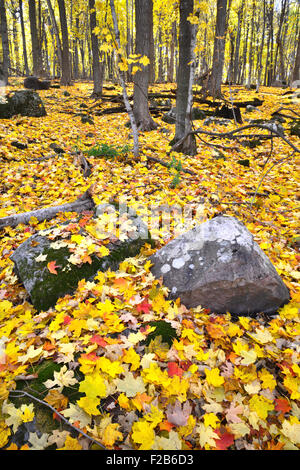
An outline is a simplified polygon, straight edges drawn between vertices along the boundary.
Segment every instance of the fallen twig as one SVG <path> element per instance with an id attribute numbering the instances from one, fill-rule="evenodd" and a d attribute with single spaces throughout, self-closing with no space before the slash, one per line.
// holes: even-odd
<path id="1" fill-rule="evenodd" d="M 13 398 L 18 398 L 24 396 L 26 396 L 32 400 L 33 400 L 47 407 L 52 411 L 65 423 L 77 432 L 87 438 L 92 442 L 100 447 L 106 451 L 106 447 L 104 446 L 99 442 L 85 433 L 85 432 L 74 426 L 59 412 L 51 405 L 48 403 L 44 401 L 39 399 L 33 395 L 25 391 L 19 390 L 15 390 L 10 392 L 10 397 Z"/>
<path id="2" fill-rule="evenodd" d="M 266 125 L 260 124 L 249 124 L 233 130 L 231 131 L 220 133 L 205 131 L 202 129 L 198 129 L 194 131 L 189 132 L 172 147 L 172 151 L 176 151 L 184 141 L 190 134 L 203 134 L 219 138 L 243 138 L 240 136 L 234 136 L 242 131 L 247 129 L 254 128 L 270 131 L 274 134 L 276 134 L 271 137 L 278 137 L 284 140 L 295 152 L 300 153 L 300 150 L 281 133 L 274 128 Z M 249 136 L 243 134 L 243 137 L 249 137 Z M 259 137 L 261 138 L 261 136 L 256 136 L 256 138 Z M 271 136 L 265 136 L 269 138 Z"/>

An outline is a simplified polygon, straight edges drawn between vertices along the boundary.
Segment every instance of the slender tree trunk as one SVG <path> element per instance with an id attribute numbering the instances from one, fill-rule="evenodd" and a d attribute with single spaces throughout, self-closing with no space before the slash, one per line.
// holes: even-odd
<path id="1" fill-rule="evenodd" d="M 249 51 L 248 64 L 248 71 L 247 88 L 250 89 L 252 75 L 253 59 L 254 43 L 255 25 L 255 21 L 256 1 L 252 0 L 252 17 L 251 21 L 252 25 L 250 39 Z"/>
<path id="2" fill-rule="evenodd" d="M 62 36 L 62 69 L 61 84 L 65 86 L 71 85 L 71 67 L 70 63 L 69 44 L 68 28 L 66 15 L 65 2 L 64 0 L 57 0 L 58 2 L 59 11 L 61 28 Z"/>
<path id="3" fill-rule="evenodd" d="M 142 69 L 134 74 L 134 100 L 133 111 L 138 129 L 141 131 L 149 131 L 155 129 L 157 126 L 150 115 L 148 101 L 148 92 L 150 73 L 150 69 L 149 64 L 145 66 L 141 65 Z M 152 0 L 135 0 L 136 28 L 136 48 L 135 53 L 141 57 L 146 56 L 149 60 L 150 52 L 150 32 L 152 23 L 151 18 L 153 14 L 153 4 Z"/>
<path id="4" fill-rule="evenodd" d="M 155 81 L 155 50 L 154 39 L 154 35 L 153 26 L 154 28 L 153 21 L 153 6 L 152 8 L 152 12 L 150 18 L 150 51 L 149 55 L 150 63 L 150 68 L 149 83 L 153 84 Z"/>
<path id="5" fill-rule="evenodd" d="M 133 153 L 135 158 L 138 159 L 139 157 L 139 141 L 137 125 L 133 111 L 129 101 L 127 92 L 126 87 L 125 76 L 124 72 L 120 70 L 119 72 L 121 84 L 123 91 L 123 97 L 126 109 L 128 113 L 130 119 L 133 137 L 134 145 Z M 110 5 L 113 22 L 114 28 L 115 38 L 116 44 L 119 50 L 121 49 L 120 34 L 118 24 L 115 7 L 114 0 L 110 0 Z M 119 55 L 119 61 L 121 58 Z"/>
<path id="6" fill-rule="evenodd" d="M 29 8 L 30 29 L 31 31 L 32 53 L 33 65 L 33 74 L 39 77 L 43 75 L 43 70 L 41 56 L 41 51 L 39 38 L 37 26 L 36 11 L 36 4 L 35 0 L 28 0 Z"/>
<path id="7" fill-rule="evenodd" d="M 0 68 L 0 86 L 5 86 L 8 84 L 9 68 L 10 61 L 9 46 L 8 34 L 7 23 L 6 13 L 5 0 L 0 0 L 0 20 L 2 47 L 3 54 L 2 71 Z"/>
<path id="8" fill-rule="evenodd" d="M 175 136 L 173 143 L 179 142 L 191 129 L 192 92 L 195 60 L 194 54 L 195 38 L 195 29 L 192 24 L 188 21 L 188 17 L 193 13 L 193 8 L 194 4 L 193 0 L 180 0 L 179 8 L 180 12 L 179 39 L 179 63 L 177 77 L 176 115 Z M 196 136 L 192 135 L 185 139 L 183 144 L 176 150 L 187 154 L 193 155 L 197 152 L 195 137 Z"/>
<path id="9" fill-rule="evenodd" d="M 260 87 L 262 70 L 263 69 L 262 62 L 262 57 L 265 39 L 265 30 L 266 10 L 266 0 L 263 0 L 263 28 L 261 41 L 260 50 L 258 56 L 257 76 L 257 80 L 256 91 L 258 92 Z"/>
<path id="10" fill-rule="evenodd" d="M 93 69 L 93 79 L 94 87 L 92 95 L 94 97 L 99 97 L 102 95 L 103 77 L 103 68 L 100 62 L 99 53 L 98 38 L 94 32 L 94 30 L 96 27 L 97 23 L 95 5 L 95 0 L 89 0 L 90 18 L 91 39 L 92 47 Z"/>
<path id="11" fill-rule="evenodd" d="M 25 30 L 24 21 L 23 8 L 23 4 L 22 0 L 19 0 L 19 9 L 21 28 L 22 39 L 23 53 L 24 63 L 25 73 L 28 77 L 29 73 L 28 60 L 26 42 Z"/>
<path id="12" fill-rule="evenodd" d="M 227 11 L 227 0 L 217 0 L 217 8 L 216 27 L 214 45 L 213 65 L 211 74 L 208 83 L 208 91 L 210 95 L 214 98 L 221 97 L 221 88 L 223 72 L 224 61 L 225 47 L 226 27 Z"/>
<path id="13" fill-rule="evenodd" d="M 292 75 L 292 82 L 295 82 L 300 80 L 300 33 L 299 31 L 297 50 L 296 55 L 293 72 Z M 299 87 L 299 82 L 298 85 Z"/>
<path id="14" fill-rule="evenodd" d="M 174 83 L 174 68 L 175 56 L 176 36 L 176 21 L 173 21 L 172 26 L 171 35 L 170 54 L 170 58 L 168 76 L 168 82 Z"/>
<path id="15" fill-rule="evenodd" d="M 241 35 L 242 25 L 244 17 L 244 10 L 245 0 L 243 0 L 238 12 L 238 16 L 237 31 L 236 38 L 235 51 L 234 62 L 233 83 L 237 83 L 238 79 L 239 72 L 240 54 L 240 49 Z"/>
<path id="16" fill-rule="evenodd" d="M 56 40 L 56 45 L 57 53 L 60 69 L 61 71 L 62 69 L 62 47 L 58 27 L 55 16 L 53 8 L 51 2 L 51 0 L 46 0 L 51 20 L 52 26 Z"/>

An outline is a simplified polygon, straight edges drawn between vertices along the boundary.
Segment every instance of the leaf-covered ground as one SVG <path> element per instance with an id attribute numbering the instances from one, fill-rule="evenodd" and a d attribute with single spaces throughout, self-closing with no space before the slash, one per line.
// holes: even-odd
<path id="1" fill-rule="evenodd" d="M 138 164 L 120 153 L 120 157 L 112 159 L 88 156 L 93 173 L 85 179 L 74 156 L 74 150 L 86 151 L 97 145 L 105 144 L 121 148 L 132 143 L 127 114 L 93 115 L 93 123 L 83 123 L 77 113 L 94 104 L 87 97 L 92 91 L 90 83 L 76 83 L 65 97 L 64 88 L 39 92 L 47 108 L 47 116 L 39 119 L 19 116 L 0 122 L 0 150 L 1 168 L 0 217 L 73 201 L 92 185 L 95 203 L 107 202 L 112 198 L 125 202 L 147 220 L 151 206 L 163 204 L 201 208 L 202 219 L 221 213 L 235 216 L 243 221 L 272 262 L 291 292 L 291 302 L 270 318 L 260 314 L 256 320 L 246 316 L 216 315 L 201 308 L 187 310 L 179 301 L 168 301 L 168 290 L 152 277 L 148 256 L 178 232 L 178 220 L 171 225 L 173 235 L 158 227 L 152 229 L 157 241 L 155 249 L 146 244 L 139 256 L 125 260 L 116 272 L 100 273 L 93 282 L 81 281 L 75 294 L 59 300 L 54 309 L 39 313 L 34 310 L 15 274 L 10 256 L 16 247 L 39 230 L 52 227 L 74 215 L 62 214 L 48 222 L 39 223 L 33 219 L 29 225 L 3 229 L 0 234 L 0 449 L 98 449 L 100 444 L 108 449 L 208 449 L 261 450 L 300 449 L 300 342 L 299 299 L 298 209 L 299 205 L 297 155 L 282 139 L 267 140 L 255 148 L 244 147 L 232 140 L 209 140 L 209 136 L 200 136 L 197 156 L 168 155 L 168 144 L 174 133 L 174 126 L 156 118 L 158 129 L 141 135 L 142 157 Z M 282 105 L 300 113 L 296 98 L 291 102 L 281 89 L 262 88 L 258 96 L 265 100 L 259 111 L 243 114 L 244 119 L 268 119 Z M 235 86 L 238 92 L 233 96 L 240 101 L 255 98 L 258 94 Z M 174 164 L 169 168 L 147 161 L 147 156 L 155 157 Z M 289 135 L 290 119 L 283 124 L 289 140 L 299 147 L 299 137 Z M 228 128 L 212 125 L 204 129 L 220 131 L 235 129 L 234 121 Z M 168 91 L 172 85 L 153 86 L 153 91 Z M 58 155 L 49 146 L 54 143 L 66 152 Z M 225 158 L 203 140 L 226 148 L 219 149 Z M 197 175 L 177 171 L 179 163 Z M 11 144 L 16 141 L 27 145 L 21 150 Z M 113 105 L 107 101 L 99 110 Z M 203 125 L 203 121 L 196 121 L 194 126 Z M 244 132 L 253 135 L 253 128 Z M 246 167 L 241 161 L 249 160 Z"/>

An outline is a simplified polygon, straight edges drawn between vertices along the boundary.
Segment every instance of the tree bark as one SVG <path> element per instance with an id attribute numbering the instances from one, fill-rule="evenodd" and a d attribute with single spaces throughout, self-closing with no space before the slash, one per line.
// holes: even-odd
<path id="1" fill-rule="evenodd" d="M 225 43 L 227 16 L 227 0 L 217 0 L 217 10 L 216 25 L 214 45 L 213 63 L 212 72 L 209 78 L 208 85 L 208 91 L 210 95 L 214 98 L 221 97 L 221 88 L 223 72 L 224 61 L 225 47 Z"/>
<path id="2" fill-rule="evenodd" d="M 65 86 L 71 85 L 71 67 L 70 63 L 69 44 L 68 28 L 66 15 L 65 2 L 64 0 L 58 0 L 59 11 L 61 28 L 62 36 L 62 69 L 61 84 Z"/>
<path id="3" fill-rule="evenodd" d="M 134 100 L 133 111 L 138 129 L 140 131 L 150 131 L 156 128 L 157 126 L 150 115 L 148 103 L 148 92 L 150 73 L 150 69 L 149 64 L 145 66 L 141 65 L 142 69 L 134 74 Z M 142 57 L 145 56 L 149 59 L 150 55 L 150 40 L 151 16 L 153 16 L 153 0 L 135 0 L 136 28 L 136 46 L 135 53 Z"/>
<path id="4" fill-rule="evenodd" d="M 94 87 L 92 97 L 99 97 L 102 95 L 103 77 L 103 68 L 101 63 L 100 65 L 99 49 L 98 42 L 98 38 L 94 31 L 96 27 L 97 23 L 95 5 L 95 0 L 89 0 L 90 19 L 91 39 L 92 47 L 93 69 L 93 79 Z"/>
<path id="5" fill-rule="evenodd" d="M 292 77 L 292 81 L 295 82 L 300 80 L 300 32 L 299 32 L 297 49 L 295 61 Z M 299 87 L 299 82 L 298 85 Z"/>
<path id="6" fill-rule="evenodd" d="M 36 4 L 35 0 L 28 0 L 29 8 L 30 31 L 31 31 L 32 52 L 33 66 L 33 74 L 38 77 L 43 76 L 43 69 L 41 57 L 42 57 L 40 43 L 37 26 L 36 11 Z"/>
<path id="7" fill-rule="evenodd" d="M 179 63 L 177 77 L 176 115 L 175 136 L 173 143 L 175 143 L 182 139 L 186 134 L 190 132 L 191 124 L 191 116 L 192 92 L 194 69 L 194 56 L 193 51 L 195 44 L 195 30 L 188 20 L 189 15 L 193 14 L 193 8 L 194 4 L 193 0 L 180 0 L 180 4 L 179 47 Z M 196 152 L 196 142 L 194 136 L 192 136 L 184 140 L 184 145 L 178 150 L 186 154 L 194 155 Z"/>
<path id="8" fill-rule="evenodd" d="M 28 77 L 29 73 L 28 60 L 26 42 L 25 30 L 24 21 L 23 8 L 23 4 L 22 0 L 19 0 L 19 9 L 21 28 L 22 37 L 23 53 L 24 63 L 25 73 Z"/>
<path id="9" fill-rule="evenodd" d="M 49 12 L 52 26 L 54 33 L 56 41 L 56 45 L 57 53 L 60 69 L 61 71 L 62 69 L 62 47 L 58 28 L 53 8 L 51 2 L 51 0 L 46 0 L 47 2 Z"/>
<path id="10" fill-rule="evenodd" d="M 0 68 L 0 86 L 6 86 L 8 83 L 8 77 L 9 73 L 8 73 L 10 61 L 9 48 L 8 31 L 7 26 L 6 9 L 5 4 L 5 0 L 0 0 L 0 20 L 2 47 L 3 54 L 2 71 Z"/>
<path id="11" fill-rule="evenodd" d="M 120 79 L 123 92 L 124 103 L 130 119 L 133 137 L 134 145 L 133 153 L 135 158 L 138 159 L 139 157 L 139 142 L 138 131 L 136 122 L 134 114 L 128 98 L 127 90 L 126 89 L 125 76 L 124 72 L 120 70 Z M 119 50 L 121 49 L 120 34 L 118 24 L 115 7 L 114 0 L 110 0 L 110 5 L 113 22 L 114 28 L 115 38 L 116 44 Z M 118 56 L 120 61 L 121 57 Z"/>

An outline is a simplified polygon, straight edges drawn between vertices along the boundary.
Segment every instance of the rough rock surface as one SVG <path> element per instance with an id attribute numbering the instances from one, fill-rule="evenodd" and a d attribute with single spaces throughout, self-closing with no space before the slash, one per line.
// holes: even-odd
<path id="1" fill-rule="evenodd" d="M 5 100 L 0 101 L 0 118 L 8 119 L 15 115 L 19 114 L 23 116 L 34 117 L 41 117 L 46 115 L 46 111 L 43 103 L 38 93 L 34 91 L 30 90 L 20 90 L 16 91 L 11 95 L 6 96 Z"/>
<path id="2" fill-rule="evenodd" d="M 228 312 L 239 315 L 254 315 L 260 312 L 273 313 L 289 300 L 289 291 L 278 275 L 273 265 L 254 240 L 252 235 L 244 225 L 234 217 L 219 216 L 200 225 L 178 237 L 156 252 L 151 258 L 153 264 L 152 273 L 157 278 L 163 277 L 163 282 L 170 290 L 170 297 L 175 298 L 180 297 L 182 303 L 191 308 L 201 305 L 216 313 L 224 313 Z"/>
<path id="3" fill-rule="evenodd" d="M 92 245 L 96 247 L 101 246 L 105 235 L 100 237 L 100 245 L 97 245 L 97 238 L 91 237 L 87 226 L 82 227 L 77 235 L 82 242 L 82 246 L 72 242 L 72 235 L 74 235 L 74 225 L 80 227 L 77 222 L 64 225 L 40 232 L 29 238 L 16 249 L 11 257 L 15 265 L 14 269 L 29 295 L 32 303 L 38 311 L 45 311 L 54 306 L 58 299 L 77 290 L 79 280 L 92 280 L 98 271 L 116 270 L 121 262 L 128 257 L 134 256 L 138 254 L 142 246 L 150 240 L 147 227 L 140 218 L 133 214 L 129 213 L 121 218 L 130 228 L 128 232 L 123 232 L 119 238 L 113 235 L 107 239 L 103 246 L 109 249 L 109 254 L 101 256 L 95 251 L 85 253 L 86 248 Z M 96 217 L 92 219 L 93 223 L 97 221 L 103 212 L 107 212 L 111 206 L 107 205 L 97 206 Z M 55 261 L 56 274 L 50 271 L 47 263 Z M 85 258 L 86 253 L 89 257 Z"/>

